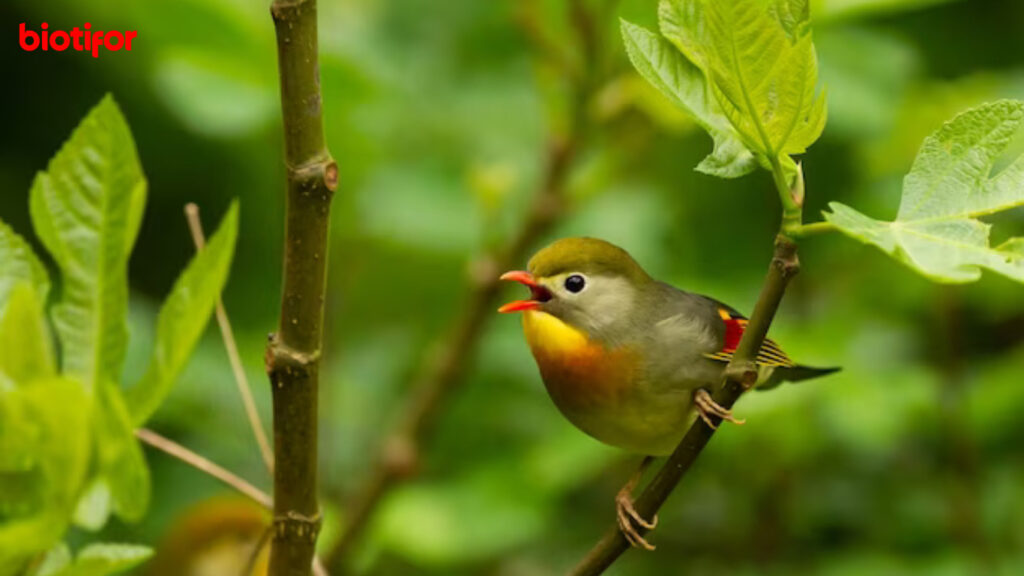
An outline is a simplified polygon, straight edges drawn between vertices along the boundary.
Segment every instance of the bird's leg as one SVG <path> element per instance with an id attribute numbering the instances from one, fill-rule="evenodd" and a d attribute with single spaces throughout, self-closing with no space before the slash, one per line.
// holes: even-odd
<path id="1" fill-rule="evenodd" d="M 658 525 L 658 518 L 656 514 L 651 522 L 641 517 L 635 508 L 632 493 L 641 479 L 645 471 L 653 460 L 653 456 L 646 456 L 637 470 L 619 491 L 615 499 L 616 505 L 617 523 L 623 535 L 632 546 L 650 551 L 654 550 L 655 546 L 647 542 L 637 530 L 636 525 L 646 530 L 652 530 Z"/>
<path id="2" fill-rule="evenodd" d="M 717 426 L 711 418 L 712 415 L 729 422 L 739 425 L 743 425 L 747 421 L 737 419 L 733 416 L 731 410 L 726 409 L 714 401 L 710 393 L 705 388 L 699 388 L 694 393 L 694 403 L 700 417 L 713 431 Z"/>

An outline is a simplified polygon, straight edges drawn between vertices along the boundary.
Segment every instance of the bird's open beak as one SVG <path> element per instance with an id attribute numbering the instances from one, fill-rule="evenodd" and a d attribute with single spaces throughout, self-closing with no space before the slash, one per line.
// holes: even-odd
<path id="1" fill-rule="evenodd" d="M 513 281 L 518 282 L 529 288 L 531 292 L 531 299 L 527 300 L 519 300 L 508 303 L 498 309 L 499 313 L 508 313 L 539 309 L 541 304 L 551 299 L 551 292 L 546 288 L 538 283 L 531 273 L 524 271 L 510 271 L 502 275 L 500 279 L 504 281 Z"/>

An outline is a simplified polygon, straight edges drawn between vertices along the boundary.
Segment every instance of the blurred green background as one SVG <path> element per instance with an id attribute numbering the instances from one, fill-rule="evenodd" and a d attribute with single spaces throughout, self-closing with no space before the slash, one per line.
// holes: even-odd
<path id="1" fill-rule="evenodd" d="M 1024 574 L 1024 384 L 1024 287 L 992 274 L 970 286 L 936 286 L 869 248 L 832 234 L 811 239 L 801 246 L 803 266 L 771 334 L 802 362 L 845 367 L 835 378 L 744 397 L 737 411 L 749 424 L 724 427 L 661 513 L 656 553 L 629 553 L 608 573 L 621 575 L 718 574 L 743 575 Z M 383 434 L 396 419 L 416 368 L 465 304 L 470 262 L 512 235 L 539 181 L 549 135 L 565 123 L 564 92 L 558 70 L 542 63 L 519 23 L 524 10 L 539 10 L 543 31 L 568 50 L 574 40 L 558 0 L 321 0 L 322 73 L 327 139 L 343 173 L 334 211 L 321 423 L 322 489 L 329 510 L 324 545 L 337 534 L 342 500 L 366 477 Z M 273 30 L 266 3 L 247 0 L 130 1 L 10 0 L 0 5 L 8 36 L 4 52 L 6 122 L 0 144 L 0 216 L 28 236 L 27 192 L 31 180 L 86 111 L 108 90 L 118 99 L 132 127 L 150 185 L 150 201 L 131 266 L 132 324 L 129 377 L 143 370 L 156 306 L 193 251 L 181 207 L 197 201 L 210 228 L 233 197 L 242 199 L 239 248 L 225 300 L 261 410 L 269 422 L 269 391 L 261 370 L 264 339 L 277 323 L 284 181 Z M 591 440 L 564 421 L 547 397 L 514 317 L 494 316 L 482 336 L 466 380 L 442 411 L 438 433 L 428 441 L 420 476 L 387 497 L 357 552 L 357 572 L 387 575 L 557 575 L 573 564 L 613 520 L 612 497 L 638 460 Z M 829 88 L 829 122 L 823 139 L 804 157 L 810 222 L 833 199 L 885 219 L 896 212 L 900 182 L 923 138 L 960 110 L 998 97 L 1024 97 L 1024 3 L 1013 0 L 818 0 L 812 11 L 822 78 Z M 777 201 L 767 173 L 724 182 L 693 172 L 711 140 L 642 83 L 626 61 L 617 32 L 617 16 L 655 27 L 655 1 L 624 0 L 602 20 L 608 72 L 583 111 L 592 129 L 570 179 L 571 213 L 550 237 L 583 234 L 605 238 L 626 247 L 654 276 L 750 310 L 760 286 L 778 219 Z M 216 329 L 211 327 L 189 369 L 153 424 L 156 429 L 269 489 Z M 214 481 L 156 452 L 147 453 L 155 478 L 153 509 L 141 525 L 112 524 L 102 538 L 158 544 L 188 507 L 227 491 Z M 131 53 L 23 53 L 10 32 L 22 21 L 65 29 L 82 24 L 140 31 Z M 1024 212 L 1002 218 L 1006 234 L 1024 232 Z"/>

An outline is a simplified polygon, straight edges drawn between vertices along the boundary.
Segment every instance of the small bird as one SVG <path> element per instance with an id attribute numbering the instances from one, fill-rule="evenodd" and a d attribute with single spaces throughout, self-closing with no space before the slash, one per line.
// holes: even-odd
<path id="1" fill-rule="evenodd" d="M 654 549 L 639 533 L 633 523 L 649 530 L 657 525 L 657 516 L 648 522 L 634 508 L 632 493 L 653 457 L 671 454 L 692 421 L 691 410 L 713 428 L 712 416 L 739 424 L 744 423 L 712 400 L 710 392 L 722 383 L 724 371 L 747 325 L 747 319 L 732 308 L 712 298 L 684 291 L 652 278 L 624 249 L 597 238 L 563 238 L 540 250 L 528 263 L 528 270 L 503 273 L 501 280 L 520 282 L 531 291 L 530 299 L 511 302 L 498 309 L 503 313 L 522 312 L 525 336 L 550 397 L 566 418 L 585 433 L 605 443 L 644 455 L 642 465 L 616 496 L 617 523 L 632 546 Z M 776 343 L 766 339 L 756 358 L 759 388 L 770 388 L 784 381 L 800 381 L 835 372 L 835 368 L 813 368 L 794 364 Z"/>

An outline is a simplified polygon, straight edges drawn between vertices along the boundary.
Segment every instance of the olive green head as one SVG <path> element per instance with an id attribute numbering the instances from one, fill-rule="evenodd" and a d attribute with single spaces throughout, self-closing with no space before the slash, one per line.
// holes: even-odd
<path id="1" fill-rule="evenodd" d="M 574 272 L 590 276 L 603 276 L 618 277 L 634 283 L 640 284 L 652 281 L 647 274 L 625 250 L 604 240 L 587 237 L 571 237 L 558 240 L 539 251 L 529 260 L 528 269 L 536 278 L 551 278 L 566 273 Z"/>
<path id="2" fill-rule="evenodd" d="M 507 273 L 501 278 L 522 283 L 531 290 L 531 298 L 506 304 L 499 311 L 510 312 L 534 310 L 552 315 L 573 327 L 583 330 L 593 337 L 612 340 L 635 318 L 641 296 L 654 282 L 626 251 L 603 240 L 582 237 L 561 239 L 542 249 L 528 263 L 528 272 L 515 271 Z"/>

